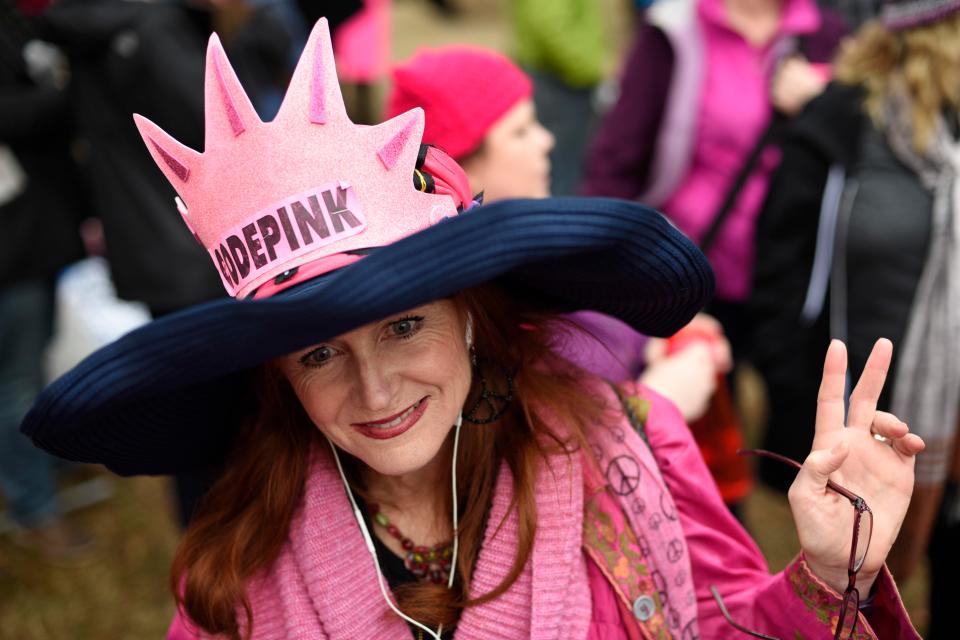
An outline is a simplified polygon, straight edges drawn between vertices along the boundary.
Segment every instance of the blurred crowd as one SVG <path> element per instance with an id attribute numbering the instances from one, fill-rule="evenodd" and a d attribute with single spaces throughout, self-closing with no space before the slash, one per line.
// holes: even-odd
<path id="1" fill-rule="evenodd" d="M 571 318 L 609 348 L 596 355 L 595 370 L 608 378 L 641 380 L 675 402 L 690 424 L 725 499 L 736 516 L 758 481 L 785 494 L 793 480 L 790 467 L 763 462 L 755 469 L 737 451 L 745 446 L 740 370 L 751 367 L 762 375 L 766 401 L 761 447 L 800 460 L 810 450 L 822 356 L 832 338 L 846 341 L 854 380 L 878 337 L 895 343 L 891 378 L 881 402 L 928 442 L 918 461 L 914 498 L 889 565 L 898 582 L 912 576 L 925 556 L 930 556 L 930 638 L 950 638 L 948 579 L 960 566 L 955 540 L 960 533 L 960 457 L 956 438 L 960 388 L 960 2 L 930 18 L 922 0 L 650 0 L 608 2 L 593 0 L 503 0 L 501 21 L 513 44 L 505 53 L 461 44 L 420 50 L 407 60 L 393 61 L 391 0 L 309 2 L 305 0 L 0 0 L 0 222 L 4 230 L 0 266 L 0 495 L 5 506 L 0 533 L 47 558 L 70 558 L 89 553 L 98 541 L 66 515 L 74 509 L 110 499 L 111 487 L 100 473 L 50 458 L 19 433 L 20 422 L 41 388 L 86 355 L 141 323 L 225 294 L 208 256 L 181 222 L 173 191 L 144 149 L 130 114 L 141 113 L 192 149 L 203 150 L 203 72 L 207 39 L 216 30 L 261 119 L 273 118 L 309 28 L 321 15 L 329 19 L 343 92 L 354 122 L 371 124 L 418 106 L 426 112 L 424 143 L 438 145 L 463 166 L 478 199 L 596 196 L 634 199 L 657 208 L 702 248 L 718 278 L 715 298 L 689 326 L 670 338 L 648 338 L 586 311 Z M 198 468 L 173 481 L 182 526 L 219 471 Z M 472 3 L 434 0 L 428 4 L 446 20 L 469 21 Z M 621 33 L 630 33 L 627 47 L 616 46 Z"/>

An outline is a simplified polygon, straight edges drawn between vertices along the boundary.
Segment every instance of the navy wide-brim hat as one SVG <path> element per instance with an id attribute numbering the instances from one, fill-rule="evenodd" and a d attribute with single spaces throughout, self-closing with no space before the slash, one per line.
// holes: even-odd
<path id="1" fill-rule="evenodd" d="M 713 274 L 701 252 L 657 212 L 634 203 L 599 199 L 516 200 L 472 207 L 467 176 L 445 153 L 421 147 L 424 113 L 419 108 L 375 126 L 353 125 L 343 106 L 326 21 L 320 20 L 311 33 L 276 118 L 261 122 L 214 35 L 208 45 L 205 84 L 205 147 L 202 154 L 179 143 L 154 123 L 135 115 L 135 121 L 149 152 L 178 193 L 177 208 L 196 239 L 207 250 L 231 298 L 207 303 L 154 321 L 93 354 L 41 394 L 21 428 L 41 448 L 65 459 L 103 464 L 121 474 L 159 474 L 209 466 L 224 459 L 243 417 L 254 410 L 249 374 L 265 362 L 406 310 L 494 280 L 514 295 L 556 312 L 591 309 L 615 315 L 645 334 L 668 335 L 683 326 L 704 304 L 713 291 Z"/>
<path id="2" fill-rule="evenodd" d="M 711 268 L 699 249 L 656 211 L 635 203 L 610 199 L 552 198 L 540 200 L 510 200 L 482 206 L 373 252 L 357 262 L 262 300 L 221 299 L 158 319 L 93 354 L 42 392 L 21 428 L 38 446 L 64 459 L 101 464 L 122 475 L 171 473 L 220 462 L 228 451 L 243 412 L 249 410 L 249 370 L 269 360 L 341 334 L 365 324 L 492 280 L 511 293 L 558 312 L 592 309 L 618 317 L 642 333 L 665 337 L 685 325 L 713 294 L 714 281 Z"/>

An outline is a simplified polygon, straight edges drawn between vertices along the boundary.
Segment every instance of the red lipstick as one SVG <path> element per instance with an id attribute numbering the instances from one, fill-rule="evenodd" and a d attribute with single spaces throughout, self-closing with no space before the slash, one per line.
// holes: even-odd
<path id="1" fill-rule="evenodd" d="M 393 438 L 403 434 L 416 424 L 425 411 L 430 397 L 426 396 L 413 405 L 398 413 L 385 419 L 363 423 L 351 423 L 353 427 L 362 434 L 373 439 L 384 440 Z M 394 421 L 398 424 L 391 425 Z"/>

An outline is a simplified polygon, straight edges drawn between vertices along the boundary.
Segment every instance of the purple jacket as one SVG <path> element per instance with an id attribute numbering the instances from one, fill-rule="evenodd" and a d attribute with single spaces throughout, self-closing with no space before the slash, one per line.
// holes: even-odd
<path id="1" fill-rule="evenodd" d="M 645 365 L 644 350 L 649 338 L 641 334 L 621 320 L 608 315 L 593 311 L 581 311 L 565 315 L 566 319 L 576 324 L 582 331 L 563 332 L 558 338 L 561 342 L 554 347 L 559 353 L 582 368 L 603 379 L 617 382 L 637 380 Z"/>
<path id="2" fill-rule="evenodd" d="M 779 38 L 762 50 L 748 45 L 730 28 L 719 0 L 664 0 L 649 11 L 649 22 L 641 24 L 624 70 L 620 99 L 606 118 L 592 146 L 585 172 L 584 194 L 638 199 L 662 210 L 696 241 L 710 224 L 734 177 L 772 114 L 766 89 L 774 62 L 798 47 L 811 62 L 826 62 L 846 28 L 834 14 L 821 13 L 810 0 L 791 0 L 785 7 Z M 718 298 L 742 300 L 749 290 L 752 261 L 753 224 L 765 192 L 769 174 L 778 159 L 765 155 L 743 190 L 709 257 L 718 275 Z M 741 124 L 731 129 L 722 123 L 734 119 Z M 707 66 L 705 62 L 715 58 L 720 66 Z"/>

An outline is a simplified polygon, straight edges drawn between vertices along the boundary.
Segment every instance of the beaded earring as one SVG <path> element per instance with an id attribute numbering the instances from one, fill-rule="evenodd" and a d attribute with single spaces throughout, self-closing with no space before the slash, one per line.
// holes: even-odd
<path id="1" fill-rule="evenodd" d="M 490 384 L 485 373 L 485 366 L 493 363 L 489 360 L 477 357 L 471 345 L 470 352 L 474 378 L 479 382 L 480 390 L 475 402 L 463 414 L 463 420 L 473 424 L 482 425 L 489 424 L 497 421 L 506 413 L 513 398 L 513 378 L 509 371 L 501 365 L 496 365 L 500 371 L 505 388 L 497 388 Z"/>

